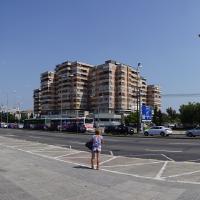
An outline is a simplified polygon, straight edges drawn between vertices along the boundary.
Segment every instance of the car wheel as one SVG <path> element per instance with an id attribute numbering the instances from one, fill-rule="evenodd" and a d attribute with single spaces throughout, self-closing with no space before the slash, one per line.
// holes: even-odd
<path id="1" fill-rule="evenodd" d="M 193 135 L 190 131 L 187 135 L 188 137 L 192 137 Z"/>
<path id="2" fill-rule="evenodd" d="M 166 133 L 162 132 L 159 134 L 163 137 L 166 135 L 164 134 Z"/>
<path id="3" fill-rule="evenodd" d="M 144 135 L 147 136 L 150 134 L 148 132 L 144 132 Z"/>

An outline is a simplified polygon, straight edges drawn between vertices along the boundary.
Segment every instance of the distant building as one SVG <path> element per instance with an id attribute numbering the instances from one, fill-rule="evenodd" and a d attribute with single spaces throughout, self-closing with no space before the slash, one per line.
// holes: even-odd
<path id="1" fill-rule="evenodd" d="M 35 89 L 33 92 L 34 111 L 35 116 L 40 116 L 41 112 L 41 89 Z"/>
<path id="2" fill-rule="evenodd" d="M 55 100 L 56 100 L 55 97 L 55 73 L 53 72 L 47 72 L 49 71 L 42 73 L 40 77 L 40 82 L 41 86 L 40 90 L 38 94 L 40 97 L 40 105 L 39 103 L 40 110 L 39 114 L 52 114 L 54 113 L 56 108 L 55 103 L 56 103 Z"/>
<path id="3" fill-rule="evenodd" d="M 147 88 L 147 105 L 151 105 L 150 106 L 159 110 L 161 109 L 161 94 L 160 87 L 157 85 L 148 85 Z"/>
<path id="4" fill-rule="evenodd" d="M 112 60 L 108 60 L 103 64 L 94 66 L 92 65 L 76 61 L 73 62 L 67 61 L 56 66 L 54 72 L 47 71 L 41 74 L 40 81 L 40 89 L 34 90 L 34 114 L 37 115 L 82 116 L 89 113 L 98 114 L 96 113 L 125 114 L 137 110 L 137 104 L 144 104 L 161 109 L 161 98 L 159 86 L 147 85 L 146 79 L 140 75 L 138 69 L 128 65 Z"/>

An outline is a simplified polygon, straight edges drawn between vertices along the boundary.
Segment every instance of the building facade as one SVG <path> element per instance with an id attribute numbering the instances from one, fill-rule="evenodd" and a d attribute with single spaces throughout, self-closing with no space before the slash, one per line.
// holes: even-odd
<path id="1" fill-rule="evenodd" d="M 137 98 L 139 98 L 138 93 L 138 88 L 140 88 L 140 99 L 141 103 L 146 103 L 147 89 L 146 80 L 140 76 L 139 72 L 134 68 L 128 65 L 123 64 L 112 60 L 107 60 L 104 64 L 94 67 L 91 72 L 90 77 L 90 86 L 91 84 L 90 93 L 90 101 L 91 105 L 90 107 L 93 111 L 95 113 L 99 112 L 104 113 L 128 113 L 134 110 L 136 110 Z"/>
<path id="2" fill-rule="evenodd" d="M 77 62 L 78 61 L 72 62 L 68 61 L 63 63 L 56 66 L 55 71 L 55 77 L 54 81 L 55 89 L 55 110 L 57 114 L 68 115 L 72 116 L 83 115 L 84 111 L 90 110 L 89 105 L 89 100 L 88 95 L 89 95 L 88 91 L 89 85 L 89 78 L 90 70 L 91 70 L 93 66 L 85 63 Z"/>
<path id="3" fill-rule="evenodd" d="M 94 114 L 101 113 L 110 113 L 117 114 L 115 113 L 123 114 L 132 112 L 137 110 L 138 103 L 139 105 L 146 104 L 159 109 L 161 108 L 161 98 L 159 86 L 147 85 L 147 80 L 141 76 L 137 68 L 112 60 L 107 60 L 103 64 L 94 66 L 89 64 L 75 61 L 73 62 L 67 61 L 56 66 L 54 72 L 46 72 L 41 74 L 41 85 L 40 89 L 34 91 L 34 112 L 43 115 L 56 115 L 77 116 L 84 115 L 85 112 Z"/>
<path id="4" fill-rule="evenodd" d="M 34 105 L 33 104 L 35 116 L 40 116 L 41 112 L 41 89 L 36 89 L 33 91 L 33 95 Z"/>
<path id="5" fill-rule="evenodd" d="M 55 83 L 54 85 L 55 80 L 54 78 L 55 74 L 54 72 L 48 71 L 43 73 L 42 73 L 40 77 L 40 82 L 41 88 L 40 95 L 40 100 L 41 114 L 54 114 L 55 110 L 55 103 L 56 105 L 55 98 Z"/>
<path id="6" fill-rule="evenodd" d="M 159 86 L 157 85 L 148 85 L 147 88 L 147 105 L 150 105 L 151 107 L 156 109 L 159 110 L 161 109 L 161 91 Z"/>

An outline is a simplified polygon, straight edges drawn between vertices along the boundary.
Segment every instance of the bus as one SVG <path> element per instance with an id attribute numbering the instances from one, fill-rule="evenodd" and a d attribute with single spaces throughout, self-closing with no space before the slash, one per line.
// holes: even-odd
<path id="1" fill-rule="evenodd" d="M 93 118 L 83 117 L 80 117 L 76 118 L 57 118 L 51 119 L 51 129 L 54 130 L 70 131 L 75 132 L 83 132 L 87 131 L 92 132 L 94 131 L 94 120 Z"/>
<path id="2" fill-rule="evenodd" d="M 24 128 L 27 129 L 36 129 L 40 130 L 41 129 L 45 129 L 46 124 L 48 124 L 49 122 L 49 120 L 48 120 L 44 118 L 36 118 L 34 119 L 28 119 L 24 120 Z M 48 123 L 46 122 L 48 121 Z"/>
<path id="3" fill-rule="evenodd" d="M 26 119 L 24 122 L 24 128 L 29 129 L 51 130 L 67 131 L 74 132 L 83 132 L 88 131 L 93 132 L 94 130 L 94 119 L 92 118 L 84 117 L 72 118 L 68 118 L 64 117 L 62 118 L 42 118 L 30 119 Z"/>

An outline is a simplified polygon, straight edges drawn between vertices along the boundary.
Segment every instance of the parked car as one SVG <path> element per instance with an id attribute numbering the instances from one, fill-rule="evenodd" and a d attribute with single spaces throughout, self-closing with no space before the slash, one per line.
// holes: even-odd
<path id="1" fill-rule="evenodd" d="M 25 128 L 24 127 L 24 124 L 20 124 L 22 123 L 18 124 L 18 128 L 21 129 Z"/>
<path id="2" fill-rule="evenodd" d="M 198 127 L 188 130 L 185 132 L 186 136 L 191 137 L 200 136 L 200 127 Z"/>
<path id="3" fill-rule="evenodd" d="M 151 135 L 150 136 L 156 135 L 167 136 L 168 136 L 172 134 L 172 129 L 164 126 L 155 126 L 151 127 L 151 128 L 144 131 L 144 135 L 147 136 Z"/>
<path id="4" fill-rule="evenodd" d="M 8 128 L 7 123 L 2 122 L 1 124 L 1 128 L 7 128 L 7 126 Z"/>
<path id="5" fill-rule="evenodd" d="M 121 134 L 134 134 L 134 128 L 129 126 L 121 125 L 111 125 L 113 126 L 109 126 L 105 127 L 104 132 L 106 133 Z"/>
<path id="6" fill-rule="evenodd" d="M 8 126 L 8 128 L 14 129 L 18 128 L 18 127 L 17 123 L 9 123 Z"/>

